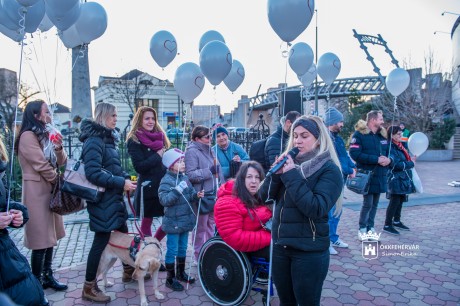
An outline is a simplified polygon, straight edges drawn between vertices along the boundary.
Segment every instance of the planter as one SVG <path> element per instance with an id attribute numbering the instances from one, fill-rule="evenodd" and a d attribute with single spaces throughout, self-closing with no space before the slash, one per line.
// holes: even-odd
<path id="1" fill-rule="evenodd" d="M 453 160 L 453 150 L 427 150 L 419 157 L 417 157 L 417 161 L 432 161 L 430 162 L 437 161 L 448 161 Z"/>

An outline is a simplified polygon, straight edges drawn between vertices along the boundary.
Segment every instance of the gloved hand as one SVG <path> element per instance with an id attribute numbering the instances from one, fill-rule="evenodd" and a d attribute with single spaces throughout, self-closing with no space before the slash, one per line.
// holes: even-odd
<path id="1" fill-rule="evenodd" d="M 184 190 L 188 187 L 187 183 L 185 181 L 181 181 L 175 188 L 180 194 L 182 194 Z"/>
<path id="2" fill-rule="evenodd" d="M 213 175 L 218 174 L 219 174 L 220 170 L 220 165 L 216 165 L 211 166 L 210 170 Z"/>

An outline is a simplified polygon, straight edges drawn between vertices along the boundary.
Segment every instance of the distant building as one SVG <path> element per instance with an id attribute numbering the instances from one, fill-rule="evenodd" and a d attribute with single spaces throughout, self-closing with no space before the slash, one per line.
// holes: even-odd
<path id="1" fill-rule="evenodd" d="M 60 130 L 71 127 L 71 109 L 68 107 L 62 104 L 58 103 L 53 103 L 50 107 L 53 114 L 53 122 L 56 127 Z"/>
<path id="2" fill-rule="evenodd" d="M 189 107 L 182 103 L 172 83 L 167 80 L 161 80 L 144 72 L 137 70 L 133 70 L 120 77 L 99 76 L 98 86 L 93 88 L 95 105 L 102 102 L 108 102 L 116 105 L 118 112 L 118 118 L 117 127 L 123 132 L 129 130 L 128 123 L 131 117 L 136 111 L 139 106 L 150 106 L 156 109 L 159 123 L 165 130 L 169 128 L 182 126 L 184 120 L 183 116 L 185 113 L 183 109 Z"/>
<path id="3" fill-rule="evenodd" d="M 192 108 L 192 119 L 194 123 L 195 127 L 197 125 L 202 125 L 210 127 L 214 123 L 222 123 L 223 117 L 220 116 L 220 106 L 218 105 L 194 105 Z"/>

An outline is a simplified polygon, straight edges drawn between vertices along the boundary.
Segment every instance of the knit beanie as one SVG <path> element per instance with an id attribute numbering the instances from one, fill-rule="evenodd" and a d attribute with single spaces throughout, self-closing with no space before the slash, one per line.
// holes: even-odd
<path id="1" fill-rule="evenodd" d="M 174 148 L 167 151 L 163 154 L 162 161 L 163 165 L 168 169 L 169 169 L 179 160 L 184 157 L 184 152 L 176 148 Z"/>
<path id="2" fill-rule="evenodd" d="M 222 133 L 222 132 L 226 134 L 228 136 L 229 136 L 228 132 L 226 128 L 222 126 L 220 126 L 216 128 L 213 132 L 213 139 L 216 139 L 217 134 Z"/>
<path id="3" fill-rule="evenodd" d="M 331 107 L 327 109 L 324 116 L 324 122 L 327 127 L 331 126 L 343 121 L 345 119 L 344 118 L 341 112 L 339 112 L 336 108 L 332 107 Z"/>

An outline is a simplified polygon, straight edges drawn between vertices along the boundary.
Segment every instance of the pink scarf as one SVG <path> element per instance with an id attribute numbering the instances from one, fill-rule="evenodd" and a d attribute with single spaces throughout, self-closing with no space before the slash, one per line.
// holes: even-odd
<path id="1" fill-rule="evenodd" d="M 164 134 L 161 132 L 153 132 L 147 131 L 143 129 L 139 129 L 136 133 L 136 136 L 140 142 L 142 144 L 156 152 L 164 147 Z"/>

